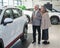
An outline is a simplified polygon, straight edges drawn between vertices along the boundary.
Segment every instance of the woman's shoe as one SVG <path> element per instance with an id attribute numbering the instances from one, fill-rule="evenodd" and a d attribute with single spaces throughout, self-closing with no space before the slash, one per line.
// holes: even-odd
<path id="1" fill-rule="evenodd" d="M 46 41 L 44 41 L 43 44 L 48 45 L 46 44 L 50 44 L 50 42 Z"/>

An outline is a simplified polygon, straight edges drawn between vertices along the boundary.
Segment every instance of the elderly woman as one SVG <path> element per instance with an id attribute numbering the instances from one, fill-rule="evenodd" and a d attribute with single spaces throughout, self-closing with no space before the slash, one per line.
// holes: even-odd
<path id="1" fill-rule="evenodd" d="M 42 39 L 43 41 L 44 39 L 43 44 L 49 44 L 51 42 L 48 41 L 49 37 L 49 33 L 48 30 L 51 25 L 51 24 L 48 13 L 45 7 L 46 6 L 41 6 L 40 12 L 42 16 L 42 22 L 41 26 L 42 32 Z"/>

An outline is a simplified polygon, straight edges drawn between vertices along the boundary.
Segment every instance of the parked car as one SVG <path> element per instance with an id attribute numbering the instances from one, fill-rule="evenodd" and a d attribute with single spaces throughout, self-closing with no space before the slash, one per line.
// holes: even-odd
<path id="1" fill-rule="evenodd" d="M 52 11 L 47 9 L 47 11 L 48 11 L 51 22 L 51 24 L 54 24 L 55 25 L 59 23 L 60 21 L 60 12 L 54 9 L 52 9 Z"/>
<path id="2" fill-rule="evenodd" d="M 0 48 L 9 48 L 19 39 L 21 39 L 22 42 L 26 40 L 27 40 L 27 34 L 28 26 L 28 22 L 26 21 L 28 21 L 26 16 L 21 13 L 23 12 L 19 9 L 14 7 L 5 7 L 1 8 L 0 6 Z"/>
<path id="3" fill-rule="evenodd" d="M 48 11 L 51 22 L 51 24 L 55 24 L 54 25 L 59 23 L 60 19 L 60 11 L 55 10 L 57 9 L 53 9 L 51 10 L 47 9 L 47 11 Z M 24 9 L 24 13 L 30 16 L 31 18 L 32 14 L 32 13 L 34 9 L 33 8 L 29 8 L 25 10 Z"/>
<path id="4" fill-rule="evenodd" d="M 57 9 L 52 8 L 52 12 L 56 12 L 60 13 L 60 11 L 56 10 Z"/>

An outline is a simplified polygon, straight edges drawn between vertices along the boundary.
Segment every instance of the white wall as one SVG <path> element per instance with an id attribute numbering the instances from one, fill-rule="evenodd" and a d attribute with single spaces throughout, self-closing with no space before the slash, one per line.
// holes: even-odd
<path id="1" fill-rule="evenodd" d="M 22 5 L 24 5 L 28 8 L 32 8 L 33 4 L 32 6 L 32 0 L 28 0 L 26 1 L 22 1 Z"/>
<path id="2" fill-rule="evenodd" d="M 54 8 L 60 11 L 60 0 L 59 2 L 55 1 L 51 3 L 53 3 L 53 8 Z"/>

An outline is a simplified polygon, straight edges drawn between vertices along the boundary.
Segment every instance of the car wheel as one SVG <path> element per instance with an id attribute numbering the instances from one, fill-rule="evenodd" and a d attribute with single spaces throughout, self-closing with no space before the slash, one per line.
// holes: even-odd
<path id="1" fill-rule="evenodd" d="M 26 15 L 28 20 L 27 22 L 29 23 L 30 21 L 30 16 L 28 15 Z"/>
<path id="2" fill-rule="evenodd" d="M 4 48 L 4 44 L 2 39 L 0 39 L 0 48 Z"/>
<path id="3" fill-rule="evenodd" d="M 55 25 L 58 24 L 59 21 L 57 17 L 53 17 L 49 20 L 51 20 L 51 24 Z"/>
<path id="4" fill-rule="evenodd" d="M 24 26 L 23 35 L 21 38 L 22 43 L 23 42 L 27 40 L 27 28 L 25 27 Z"/>

